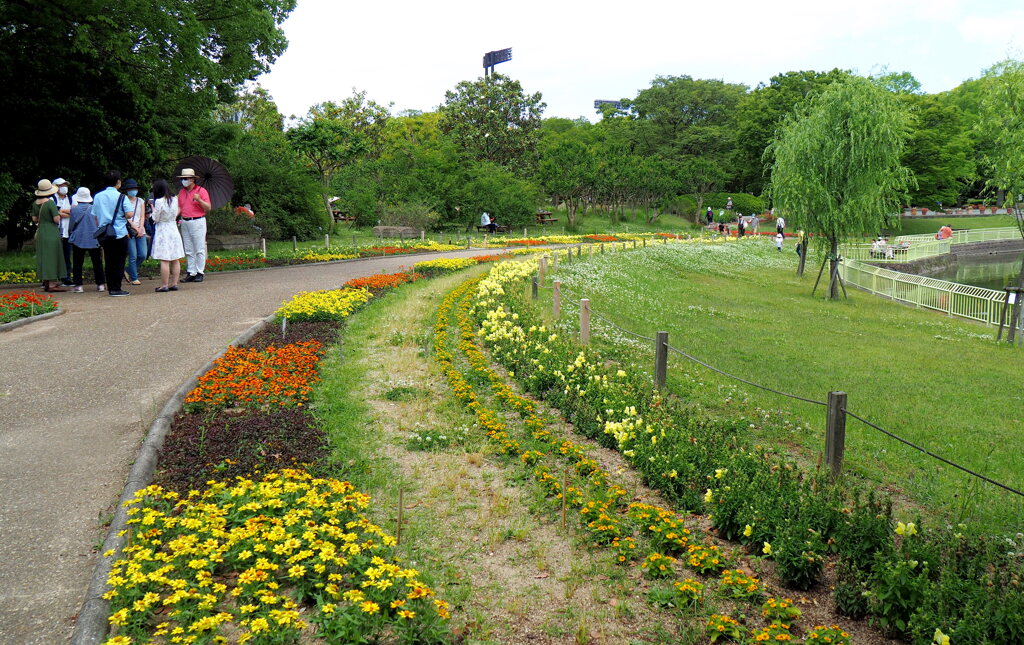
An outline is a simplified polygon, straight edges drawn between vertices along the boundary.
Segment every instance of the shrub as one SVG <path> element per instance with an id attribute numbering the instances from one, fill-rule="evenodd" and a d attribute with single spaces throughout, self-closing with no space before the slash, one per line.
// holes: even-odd
<path id="1" fill-rule="evenodd" d="M 379 211 L 379 220 L 381 225 L 387 226 L 410 227 L 422 230 L 432 230 L 439 220 L 439 215 L 431 209 L 429 205 L 421 202 L 405 202 L 400 204 L 390 205 L 381 205 Z"/>

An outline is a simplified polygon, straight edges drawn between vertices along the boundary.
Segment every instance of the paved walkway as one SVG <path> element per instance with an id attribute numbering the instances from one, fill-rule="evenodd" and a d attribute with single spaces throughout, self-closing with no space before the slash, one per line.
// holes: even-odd
<path id="1" fill-rule="evenodd" d="M 105 533 L 103 526 L 122 490 L 131 463 L 152 420 L 172 393 L 209 359 L 249 326 L 273 312 L 281 302 L 301 290 L 333 288 L 354 277 L 393 272 L 441 253 L 261 271 L 209 274 L 206 283 L 184 286 L 178 293 L 154 293 L 157 281 L 145 281 L 127 298 L 114 298 L 96 292 L 56 294 L 66 314 L 0 334 L 0 520 L 0 643 L 13 645 L 52 644 L 68 641 Z M 442 254 L 447 257 L 477 255 L 485 251 L 476 250 Z"/>

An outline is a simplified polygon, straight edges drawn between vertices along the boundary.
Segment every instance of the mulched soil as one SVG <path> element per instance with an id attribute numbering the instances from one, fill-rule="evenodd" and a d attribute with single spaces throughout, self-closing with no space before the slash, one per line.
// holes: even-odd
<path id="1" fill-rule="evenodd" d="M 238 476 L 251 476 L 256 471 L 265 472 L 282 468 L 312 465 L 325 461 L 329 453 L 326 436 L 309 414 L 301 409 L 278 410 L 270 412 L 257 409 L 226 409 L 214 414 L 203 412 L 181 414 L 177 416 L 166 439 L 154 483 L 184 495 L 191 489 L 202 490 L 208 480 L 231 480 Z"/>
<path id="2" fill-rule="evenodd" d="M 282 337 L 280 324 L 270 324 L 255 335 L 244 347 L 263 349 L 270 345 L 280 346 L 284 344 L 297 343 L 315 340 L 327 346 L 337 343 L 339 325 L 335 322 L 300 322 L 287 324 L 286 335 Z"/>
<path id="3" fill-rule="evenodd" d="M 154 479 L 155 483 L 184 495 L 191 489 L 202 490 L 208 480 L 231 480 L 238 476 L 251 476 L 255 473 L 300 466 L 314 469 L 327 460 L 330 452 L 325 434 L 305 408 L 286 409 L 228 408 L 177 414 L 166 438 Z M 270 325 L 256 334 L 245 346 L 260 349 L 270 346 L 316 340 L 327 346 L 337 342 L 339 325 L 335 322 L 302 322 L 288 325 L 286 336 L 282 339 L 280 326 Z"/>

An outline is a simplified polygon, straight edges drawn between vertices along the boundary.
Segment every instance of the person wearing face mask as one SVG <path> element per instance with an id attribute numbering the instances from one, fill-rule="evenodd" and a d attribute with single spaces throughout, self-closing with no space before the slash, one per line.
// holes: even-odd
<path id="1" fill-rule="evenodd" d="M 132 285 L 140 285 L 139 274 L 139 268 L 148 255 L 148 243 L 145 226 L 145 200 L 138 197 L 139 185 L 135 179 L 127 179 L 123 185 L 130 207 L 126 210 L 130 213 L 127 217 L 127 223 L 129 234 L 127 249 L 127 265 L 126 270 L 128 279 Z"/>
<path id="2" fill-rule="evenodd" d="M 72 283 L 70 274 L 71 262 L 71 245 L 69 241 L 69 223 L 72 204 L 69 195 L 69 183 L 63 178 L 57 178 L 52 181 L 52 186 L 56 187 L 58 192 L 51 197 L 56 205 L 61 218 L 59 226 L 60 231 L 63 255 L 65 260 L 65 265 L 69 270 L 68 275 L 62 277 L 62 282 L 64 286 L 71 286 Z"/>
<path id="3" fill-rule="evenodd" d="M 181 181 L 182 187 L 178 194 L 178 202 L 181 219 L 180 231 L 187 263 L 187 276 L 180 282 L 203 282 L 206 258 L 206 236 L 207 226 L 205 216 L 210 212 L 212 205 L 208 191 L 196 183 L 197 176 L 193 168 L 184 168 L 178 177 Z"/>
<path id="4" fill-rule="evenodd" d="M 32 207 L 33 221 L 38 224 L 36 239 L 37 276 L 42 281 L 44 290 L 48 292 L 63 292 L 67 290 L 59 286 L 60 279 L 66 272 L 61 249 L 59 226 L 61 217 L 56 206 L 50 198 L 59 191 L 48 179 L 43 179 L 38 182 L 35 192 L 36 199 Z"/>

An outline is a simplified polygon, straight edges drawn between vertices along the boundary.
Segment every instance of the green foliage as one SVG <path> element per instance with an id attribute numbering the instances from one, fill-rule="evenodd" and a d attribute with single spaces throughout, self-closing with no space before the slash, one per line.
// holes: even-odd
<path id="1" fill-rule="evenodd" d="M 573 232 L 576 227 L 576 214 L 584 199 L 589 193 L 595 181 L 596 161 L 594 154 L 585 144 L 577 140 L 564 138 L 544 147 L 541 157 L 538 175 L 542 184 L 555 203 L 562 199 L 567 205 L 568 229 Z"/>
<path id="2" fill-rule="evenodd" d="M 942 96 L 918 95 L 905 97 L 910 107 L 913 125 L 903 157 L 903 162 L 914 174 L 917 186 L 910 194 L 909 204 L 936 209 L 939 203 L 954 206 L 975 177 L 976 164 L 973 158 L 972 143 L 968 135 L 969 127 L 961 113 L 948 98 Z"/>
<path id="3" fill-rule="evenodd" d="M 546 106 L 540 93 L 525 94 L 519 82 L 501 74 L 494 74 L 472 81 L 461 81 L 454 90 L 446 91 L 445 101 L 440 110 L 441 118 L 439 124 L 441 131 L 450 136 L 460 154 L 470 160 L 492 163 L 521 174 L 530 172 L 536 163 L 542 111 Z"/>
<path id="4" fill-rule="evenodd" d="M 868 80 L 851 76 L 832 84 L 786 121 L 766 154 L 775 158 L 770 193 L 776 207 L 792 226 L 817 234 L 816 244 L 835 258 L 839 242 L 867 232 L 876 232 L 891 214 L 897 212 L 912 182 L 911 174 L 901 163 L 908 126 L 908 115 L 896 98 Z M 837 278 L 832 278 L 829 291 L 832 298 L 838 298 Z"/>
<path id="5" fill-rule="evenodd" d="M 455 200 L 461 206 L 456 221 L 460 224 L 472 222 L 479 223 L 480 213 L 486 210 L 495 217 L 498 223 L 515 227 L 535 223 L 534 215 L 539 201 L 539 191 L 536 185 L 493 163 L 480 162 L 469 164 L 465 178 L 465 183 L 457 189 Z"/>
<path id="6" fill-rule="evenodd" d="M 55 0 L 43 6 L 30 2 L 4 2 L 5 27 L 0 34 L 0 82 L 6 90 L 0 96 L 0 110 L 10 122 L 21 124 L 6 133 L 0 146 L 0 173 L 8 172 L 18 186 L 29 186 L 40 177 L 64 176 L 74 184 L 97 185 L 108 167 L 117 167 L 143 180 L 163 160 L 192 154 L 196 130 L 219 101 L 227 101 L 245 81 L 267 70 L 287 45 L 279 26 L 295 6 L 295 0 L 226 0 L 215 3 L 197 3 L 184 0 L 141 1 Z"/>
<path id="7" fill-rule="evenodd" d="M 423 230 L 431 230 L 439 220 L 438 214 L 432 210 L 430 206 L 421 202 L 404 202 L 393 205 L 385 205 L 381 208 L 380 217 L 380 224 L 387 226 L 400 226 L 417 228 Z"/>
<path id="8" fill-rule="evenodd" d="M 755 193 L 761 193 L 770 177 L 770 163 L 764 157 L 764 153 L 774 137 L 776 130 L 786 117 L 793 112 L 809 98 L 824 89 L 834 81 L 846 77 L 850 72 L 834 69 L 828 72 L 794 71 L 773 76 L 767 85 L 762 84 L 744 96 L 736 108 L 735 183 L 734 189 Z"/>
<path id="9" fill-rule="evenodd" d="M 314 107 L 308 115 L 295 126 L 289 129 L 286 134 L 287 139 L 293 150 L 300 155 L 322 185 L 322 194 L 327 215 L 331 216 L 328 201 L 330 188 L 333 177 L 341 168 L 353 163 L 366 152 L 366 145 L 363 137 L 340 119 L 329 116 L 322 116 Z"/>

